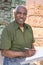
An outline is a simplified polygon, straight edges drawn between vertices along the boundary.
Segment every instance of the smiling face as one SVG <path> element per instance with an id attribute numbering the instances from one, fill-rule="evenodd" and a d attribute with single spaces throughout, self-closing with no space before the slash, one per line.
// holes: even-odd
<path id="1" fill-rule="evenodd" d="M 15 19 L 18 24 L 22 26 L 23 26 L 24 21 L 25 22 L 27 14 L 27 11 L 25 7 L 21 6 L 19 6 L 16 11 L 15 14 Z"/>

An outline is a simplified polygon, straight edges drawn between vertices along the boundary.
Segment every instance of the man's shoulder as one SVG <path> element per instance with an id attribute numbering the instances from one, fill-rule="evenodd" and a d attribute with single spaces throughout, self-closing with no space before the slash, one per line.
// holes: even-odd
<path id="1" fill-rule="evenodd" d="M 14 21 L 11 22 L 5 27 L 10 28 L 14 26 Z"/>
<path id="2" fill-rule="evenodd" d="M 28 28 L 32 28 L 29 24 L 25 23 L 25 26 Z"/>

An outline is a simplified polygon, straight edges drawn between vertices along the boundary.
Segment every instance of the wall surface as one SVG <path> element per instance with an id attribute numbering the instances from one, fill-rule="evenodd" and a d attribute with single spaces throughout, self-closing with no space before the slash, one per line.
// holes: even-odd
<path id="1" fill-rule="evenodd" d="M 26 6 L 28 10 L 27 22 L 26 20 L 26 22 L 32 26 L 34 35 L 36 42 L 40 45 L 38 46 L 43 46 L 43 0 L 26 0 Z"/>
<path id="2" fill-rule="evenodd" d="M 34 36 L 36 43 L 35 45 L 38 44 L 38 46 L 43 46 L 43 0 L 26 0 L 26 5 L 28 12 L 27 20 L 26 23 L 30 24 L 32 27 Z M 33 62 L 37 65 L 43 65 L 43 61 L 37 61 L 39 62 Z"/>
<path id="3" fill-rule="evenodd" d="M 1 50 L 0 53 L 0 65 L 3 65 L 3 60 L 5 58 L 1 56 Z"/>

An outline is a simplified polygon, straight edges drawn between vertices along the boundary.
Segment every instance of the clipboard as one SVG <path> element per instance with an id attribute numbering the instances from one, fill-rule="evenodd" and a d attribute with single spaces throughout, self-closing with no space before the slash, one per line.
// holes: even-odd
<path id="1" fill-rule="evenodd" d="M 21 65 L 24 64 L 25 64 L 35 61 L 39 60 L 43 60 L 43 47 L 35 47 L 36 51 L 36 52 L 33 56 L 29 57 L 26 57 L 24 61 L 21 62 Z"/>

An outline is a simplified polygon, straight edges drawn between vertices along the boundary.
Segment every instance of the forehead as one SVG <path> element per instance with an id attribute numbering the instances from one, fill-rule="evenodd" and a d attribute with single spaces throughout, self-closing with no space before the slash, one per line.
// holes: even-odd
<path id="1" fill-rule="evenodd" d="M 27 13 L 27 9 L 25 7 L 21 7 L 21 6 L 17 8 L 16 12 L 23 12 Z"/>

